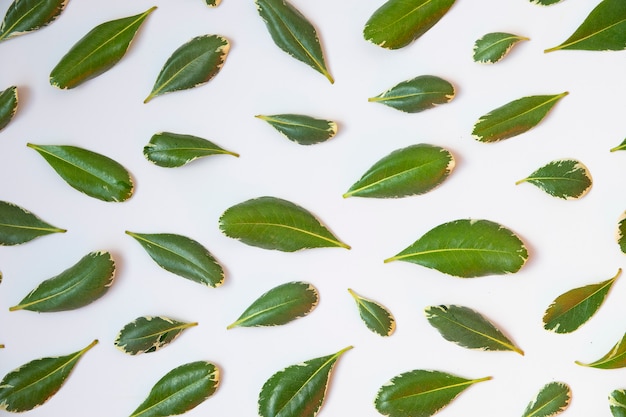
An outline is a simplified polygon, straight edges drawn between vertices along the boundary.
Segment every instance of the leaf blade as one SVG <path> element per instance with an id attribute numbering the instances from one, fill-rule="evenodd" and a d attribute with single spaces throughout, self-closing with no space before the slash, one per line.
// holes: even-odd
<path id="1" fill-rule="evenodd" d="M 571 392 L 569 387 L 567 384 L 560 382 L 552 382 L 547 384 L 538 392 L 536 396 L 528 405 L 524 412 L 523 417 L 549 417 L 559 414 L 568 407 L 571 399 Z"/>
<path id="2" fill-rule="evenodd" d="M 255 117 L 265 121 L 290 140 L 301 145 L 311 145 L 323 142 L 335 136 L 337 132 L 338 127 L 336 122 L 299 114 L 275 114 L 273 115 L 256 115 Z"/>
<path id="3" fill-rule="evenodd" d="M 130 355 L 155 352 L 171 343 L 176 339 L 187 329 L 191 327 L 197 326 L 198 322 L 189 323 L 176 320 L 162 316 L 142 316 L 125 325 L 118 333 L 114 341 L 114 345 L 123 352 Z"/>
<path id="4" fill-rule="evenodd" d="M 587 367 L 592 367 L 598 369 L 616 369 L 626 367 L 626 333 L 619 342 L 617 342 L 610 351 L 606 353 L 603 357 L 590 363 L 583 363 L 576 360 L 576 364 Z"/>
<path id="5" fill-rule="evenodd" d="M 44 221 L 31 212 L 10 202 L 0 201 L 0 246 L 9 246 L 22 244 L 32 240 L 38 237 L 54 233 L 66 233 L 65 229 L 58 228 Z"/>
<path id="6" fill-rule="evenodd" d="M 6 127 L 13 118 L 16 113 L 18 106 L 18 91 L 16 86 L 11 86 L 0 93 L 0 131 Z"/>
<path id="7" fill-rule="evenodd" d="M 48 25 L 57 19 L 64 10 L 69 0 L 15 0 L 8 8 L 0 28 L 0 41 L 5 40 L 40 29 Z"/>
<path id="8" fill-rule="evenodd" d="M 609 403 L 611 412 L 614 417 L 626 417 L 626 390 L 621 389 L 621 390 L 613 390 L 609 396 Z"/>
<path id="9" fill-rule="evenodd" d="M 238 157 L 238 154 L 224 149 L 214 143 L 203 138 L 191 135 L 180 134 L 169 132 L 161 132 L 152 136 L 148 144 L 144 147 L 143 152 L 146 159 L 158 166 L 170 168 L 183 166 L 197 159 L 213 155 L 225 154 Z"/>
<path id="10" fill-rule="evenodd" d="M 536 170 L 527 177 L 516 182 L 517 185 L 527 181 L 552 196 L 567 200 L 579 199 L 586 195 L 592 187 L 592 180 L 591 175 L 587 167 L 580 161 L 573 159 L 561 159 L 552 161 Z"/>
<path id="11" fill-rule="evenodd" d="M 417 113 L 450 102 L 455 96 L 455 87 L 449 82 L 439 77 L 431 75 L 423 75 L 401 82 L 387 90 L 376 96 L 368 99 L 369 102 L 377 102 L 407 113 Z"/>
<path id="12" fill-rule="evenodd" d="M 389 336 L 395 331 L 396 324 L 395 319 L 389 310 L 376 301 L 362 297 L 351 289 L 348 289 L 348 291 L 355 301 L 357 305 L 360 317 L 369 330 L 384 337 Z"/>
<path id="13" fill-rule="evenodd" d="M 505 32 L 494 32 L 483 35 L 482 37 L 475 41 L 473 51 L 473 58 L 475 62 L 489 64 L 493 64 L 500 61 L 509 53 L 512 48 L 520 42 L 530 40 L 529 38 Z"/>

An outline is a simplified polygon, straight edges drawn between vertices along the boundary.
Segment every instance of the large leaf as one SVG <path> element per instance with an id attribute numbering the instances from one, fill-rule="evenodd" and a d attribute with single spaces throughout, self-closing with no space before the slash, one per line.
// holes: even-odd
<path id="1" fill-rule="evenodd" d="M 45 222 L 35 215 L 23 208 L 9 202 L 4 201 L 0 201 L 0 245 L 4 245 L 8 246 L 21 244 L 42 236 L 54 233 L 65 233 L 66 229 L 61 229 Z"/>
<path id="2" fill-rule="evenodd" d="M 536 170 L 527 177 L 516 182 L 518 184 L 525 182 L 531 183 L 552 196 L 568 200 L 581 198 L 591 189 L 592 183 L 592 179 L 588 169 L 584 164 L 577 160 L 573 159 L 560 159 L 548 163 Z"/>
<path id="3" fill-rule="evenodd" d="M 14 116 L 17 110 L 18 104 L 18 91 L 16 86 L 11 86 L 0 93 L 0 131 L 7 126 Z"/>
<path id="4" fill-rule="evenodd" d="M 50 82 L 53 86 L 63 89 L 71 89 L 90 79 L 94 78 L 110 69 L 122 59 L 140 27 L 148 15 L 157 8 L 153 7 L 143 13 L 103 23 L 95 27 L 76 43 L 61 59 L 51 72 L 50 77 Z"/>
<path id="5" fill-rule="evenodd" d="M 496 63 L 503 59 L 515 45 L 521 41 L 528 41 L 529 38 L 509 33 L 501 32 L 492 32 L 484 35 L 474 43 L 473 58 L 475 62 L 490 64 Z"/>
<path id="6" fill-rule="evenodd" d="M 577 364 L 583 366 L 591 367 L 599 369 L 615 369 L 622 368 L 626 367 L 626 335 L 625 333 L 621 340 L 617 342 L 615 346 L 601 358 L 593 362 L 585 364 L 579 361 L 576 361 Z"/>
<path id="7" fill-rule="evenodd" d="M 224 149 L 210 141 L 196 136 L 166 132 L 161 132 L 152 136 L 148 144 L 144 147 L 143 152 L 144 156 L 151 162 L 162 167 L 180 167 L 196 159 L 212 155 L 225 154 L 238 157 L 238 154 Z"/>
<path id="8" fill-rule="evenodd" d="M 333 368 L 340 356 L 353 347 L 349 346 L 334 354 L 313 359 L 287 367 L 271 376 L 265 383 L 262 388 L 258 399 L 259 413 L 261 417 L 313 417 L 318 413 L 323 404 Z"/>
<path id="9" fill-rule="evenodd" d="M 609 397 L 609 403 L 611 412 L 614 417 L 626 417 L 626 390 L 622 389 L 620 390 L 616 390 L 612 391 Z"/>
<path id="10" fill-rule="evenodd" d="M 568 407 L 571 399 L 571 392 L 569 387 L 565 383 L 559 382 L 552 382 L 547 384 L 542 388 L 528 405 L 523 414 L 522 417 L 549 417 L 559 414 Z"/>
<path id="11" fill-rule="evenodd" d="M 7 10 L 3 21 L 0 27 L 0 41 L 43 28 L 56 20 L 63 11 L 69 0 L 14 0 Z"/>
<path id="12" fill-rule="evenodd" d="M 503 226 L 488 220 L 461 219 L 440 225 L 429 231 L 411 245 L 393 257 L 384 261 L 388 262 L 398 260 L 415 263 L 430 268 L 436 269 L 447 274 L 466 278 L 488 275 L 506 274 L 517 272 L 525 263 L 528 257 L 527 249 L 521 239 L 514 233 Z"/>
<path id="13" fill-rule="evenodd" d="M 356 302 L 360 316 L 363 321 L 370 330 L 382 336 L 390 336 L 395 331 L 396 323 L 394 317 L 386 308 L 376 301 L 363 297 L 356 293 L 351 289 L 347 289 Z"/>
<path id="14" fill-rule="evenodd" d="M 376 96 L 368 99 L 369 102 L 377 102 L 407 113 L 417 113 L 451 101 L 455 95 L 455 88 L 451 83 L 439 77 L 430 75 L 422 75 L 409 80 L 404 81 L 396 85 Z"/>
<path id="15" fill-rule="evenodd" d="M 115 338 L 114 345 L 123 352 L 132 355 L 154 352 L 166 346 L 172 342 L 185 330 L 198 324 L 197 322 L 189 323 L 176 320 L 166 317 L 159 316 L 155 317 L 151 316 L 142 316 L 125 325 Z"/>
<path id="16" fill-rule="evenodd" d="M 257 115 L 256 117 L 268 123 L 290 140 L 302 145 L 311 145 L 323 142 L 335 136 L 337 132 L 337 123 L 333 121 L 315 118 L 306 115 L 292 114 L 276 114 L 274 115 Z"/>
<path id="17" fill-rule="evenodd" d="M 228 236 L 240 240 L 246 244 L 263 248 L 291 252 L 307 248 L 330 247 L 341 247 L 347 249 L 351 248 L 339 240 L 307 210 L 291 202 L 279 198 L 266 196 L 246 201 L 231 207 L 224 212 L 220 218 L 220 229 Z"/>

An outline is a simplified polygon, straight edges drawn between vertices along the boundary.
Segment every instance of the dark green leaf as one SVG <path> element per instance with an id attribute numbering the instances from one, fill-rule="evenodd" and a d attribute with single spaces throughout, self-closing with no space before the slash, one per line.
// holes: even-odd
<path id="1" fill-rule="evenodd" d="M 226 154 L 238 157 L 237 153 L 228 151 L 205 139 L 196 136 L 180 134 L 168 132 L 154 134 L 148 144 L 144 148 L 143 152 L 145 157 L 151 162 L 162 167 L 180 167 L 196 159 L 212 155 L 221 154 Z"/>
<path id="2" fill-rule="evenodd" d="M 65 233 L 67 230 L 58 228 L 45 222 L 35 215 L 21 207 L 5 201 L 0 201 L 0 245 L 4 245 L 8 246 L 21 244 L 42 236 L 54 233 Z"/>
<path id="3" fill-rule="evenodd" d="M 17 110 L 18 104 L 18 92 L 16 86 L 11 86 L 5 90 L 0 93 L 0 131 L 7 126 L 14 116 Z"/>
<path id="4" fill-rule="evenodd" d="M 394 86 L 377 96 L 368 99 L 369 102 L 377 102 L 407 113 L 417 113 L 451 101 L 455 95 L 455 90 L 453 85 L 444 79 L 430 75 L 423 75 L 400 83 Z"/>
<path id="5" fill-rule="evenodd" d="M 515 183 L 529 182 L 552 196 L 564 199 L 577 199 L 583 197 L 591 189 L 592 183 L 592 179 L 587 167 L 578 160 L 570 159 L 559 159 L 551 162 L 541 167 L 535 171 L 528 177 L 518 181 Z"/>
<path id="6" fill-rule="evenodd" d="M 623 212 L 618 221 L 618 224 L 616 236 L 621 251 L 626 254 L 626 212 Z"/>
<path id="7" fill-rule="evenodd" d="M 275 115 L 257 115 L 256 117 L 267 122 L 290 140 L 302 145 L 310 145 L 323 142 L 335 136 L 337 132 L 337 124 L 333 121 L 314 118 L 310 116 L 294 114 L 277 114 Z"/>
<path id="8" fill-rule="evenodd" d="M 377 302 L 363 297 L 359 295 L 349 288 L 348 290 L 356 302 L 360 316 L 363 321 L 370 330 L 382 336 L 390 336 L 395 331 L 396 323 L 392 314 L 383 306 Z"/>
<path id="9" fill-rule="evenodd" d="M 609 401 L 611 413 L 612 413 L 613 417 L 626 417 L 626 390 L 620 389 L 622 390 L 616 390 L 612 391 L 609 397 Z"/>
<path id="10" fill-rule="evenodd" d="M 533 400 L 527 406 L 522 417 L 550 417 L 559 414 L 568 407 L 571 399 L 571 394 L 570 389 L 565 383 L 559 382 L 552 382 L 547 384 L 541 389 Z"/>
<path id="11" fill-rule="evenodd" d="M 528 41 L 530 38 L 503 32 L 495 32 L 486 34 L 475 42 L 473 52 L 473 58 L 475 62 L 490 64 L 496 63 L 505 57 L 505 56 L 519 41 Z"/>
<path id="12" fill-rule="evenodd" d="M 563 0 L 530 0 L 531 3 L 543 6 L 547 6 L 552 5 L 558 3 Z"/>
<path id="13" fill-rule="evenodd" d="M 0 41 L 4 40 L 42 28 L 48 25 L 58 18 L 65 8 L 69 0 L 14 0 L 7 10 L 3 21 L 0 27 Z"/>
<path id="14" fill-rule="evenodd" d="M 611 152 L 613 152 L 621 150 L 625 150 L 626 148 L 626 139 L 624 139 L 619 145 L 610 149 Z"/>
<path id="15" fill-rule="evenodd" d="M 591 367 L 599 369 L 615 369 L 622 368 L 626 367 L 626 335 L 625 333 L 621 340 L 606 354 L 601 358 L 591 363 L 586 364 L 576 361 L 577 364 L 583 366 Z"/>
<path id="16" fill-rule="evenodd" d="M 115 338 L 114 345 L 119 348 L 122 352 L 132 355 L 154 352 L 174 341 L 183 331 L 198 324 L 178 321 L 167 317 L 160 317 L 144 316 L 138 318 L 124 326 Z"/>

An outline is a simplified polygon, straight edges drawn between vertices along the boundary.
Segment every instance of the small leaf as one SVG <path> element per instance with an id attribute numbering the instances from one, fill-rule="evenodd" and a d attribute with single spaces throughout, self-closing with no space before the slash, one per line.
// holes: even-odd
<path id="1" fill-rule="evenodd" d="M 340 356 L 353 346 L 349 346 L 334 354 L 313 359 L 287 367 L 271 376 L 263 386 L 258 398 L 259 413 L 261 417 L 313 417 L 318 413 L 323 404 L 333 368 Z"/>
<path id="2" fill-rule="evenodd" d="M 626 367 L 626 335 L 625 333 L 621 340 L 605 355 L 601 358 L 591 363 L 586 364 L 576 361 L 578 365 L 600 369 L 615 369 L 622 368 Z"/>
<path id="3" fill-rule="evenodd" d="M 51 72 L 50 77 L 51 85 L 63 89 L 70 89 L 102 74 L 110 69 L 124 57 L 136 33 L 148 15 L 157 8 L 153 7 L 143 13 L 103 23 L 95 27 L 76 43 L 61 59 Z"/>
<path id="4" fill-rule="evenodd" d="M 59 391 L 81 357 L 89 350 L 99 342 L 95 339 L 91 344 L 79 351 L 65 356 L 41 358 L 31 361 L 8 373 L 0 383 L 0 408 L 10 412 L 22 412 L 31 410 L 44 403 Z"/>
<path id="5" fill-rule="evenodd" d="M 430 306 L 425 309 L 426 317 L 431 325 L 436 328 L 445 339 L 466 348 L 494 351 L 513 351 L 522 355 L 525 353 L 519 348 L 486 318 L 479 313 L 467 307 L 454 305 L 441 305 L 439 306 Z"/>
<path id="6" fill-rule="evenodd" d="M 220 381 L 220 371 L 214 364 L 204 361 L 198 361 L 182 365 L 170 371 L 155 384 L 142 404 L 132 413 L 129 417 L 163 417 L 182 414 L 196 407 L 215 393 Z"/>
<path id="7" fill-rule="evenodd" d="M 104 295 L 109 289 L 113 282 L 115 274 L 115 263 L 110 253 L 104 252 L 91 252 L 74 265 L 56 276 L 42 282 L 25 297 L 18 305 L 11 307 L 10 312 L 22 309 L 39 312 L 54 312 L 78 309 L 91 303 Z"/>
<path id="8" fill-rule="evenodd" d="M 226 210 L 220 218 L 220 228 L 225 235 L 239 240 L 249 245 L 268 249 L 292 252 L 308 248 L 331 247 L 339 247 L 350 249 L 350 247 L 339 240 L 307 210 L 291 202 L 279 198 L 266 196 L 245 201 Z"/>
<path id="9" fill-rule="evenodd" d="M 491 376 L 472 380 L 439 371 L 423 370 L 413 370 L 396 376 L 380 388 L 375 399 L 375 407 L 381 414 L 391 417 L 428 417 L 433 415 L 453 401 L 459 394 L 475 383 L 491 380 Z"/>
<path id="10" fill-rule="evenodd" d="M 573 289 L 562 294 L 555 299 L 550 305 L 546 311 L 543 318 L 544 328 L 557 333 L 571 333 L 577 329 L 591 318 L 597 311 L 604 301 L 614 283 L 621 273 L 621 267 L 615 276 L 608 280 L 595 284 Z"/>
<path id="11" fill-rule="evenodd" d="M 626 254 L 626 212 L 623 212 L 618 221 L 618 226 L 616 236 L 617 241 L 620 247 L 621 252 Z"/>
<path id="12" fill-rule="evenodd" d="M 156 263 L 164 269 L 175 274 L 206 286 L 217 287 L 224 282 L 224 270 L 207 249 L 196 241 L 184 236 L 173 234 L 142 234 L 126 231 L 127 234 L 137 240 Z"/>
<path id="13" fill-rule="evenodd" d="M 58 228 L 45 222 L 35 215 L 23 208 L 9 202 L 4 201 L 0 201 L 0 245 L 7 246 L 22 244 L 38 237 L 54 233 L 65 233 L 67 230 Z"/>
<path id="14" fill-rule="evenodd" d="M 455 166 L 455 160 L 452 154 L 447 150 L 437 146 L 426 144 L 418 144 L 394 151 L 377 162 L 354 184 L 350 188 L 342 197 L 346 198 L 352 196 L 378 198 L 396 198 L 423 194 L 435 188 L 446 179 Z"/>
<path id="15" fill-rule="evenodd" d="M 230 48 L 230 43 L 226 38 L 216 35 L 204 35 L 195 37 L 175 50 L 165 63 L 157 78 L 150 94 L 144 101 L 145 104 L 155 97 L 166 93 L 193 88 L 205 84 L 218 74 L 223 66 Z"/>
<path id="16" fill-rule="evenodd" d="M 571 399 L 571 394 L 570 389 L 565 383 L 559 382 L 552 382 L 547 384 L 540 390 L 536 396 L 528 405 L 524 412 L 523 417 L 549 417 L 559 414 L 568 407 Z"/>
<path id="17" fill-rule="evenodd" d="M 37 151 L 64 180 L 73 188 L 91 197 L 105 201 L 123 202 L 132 196 L 134 187 L 133 181 L 128 171 L 117 162 L 105 156 L 79 147 L 62 145 L 36 145 L 28 142 L 27 146 Z"/>
<path id="18" fill-rule="evenodd" d="M 337 123 L 333 121 L 315 118 L 306 115 L 292 114 L 278 114 L 274 115 L 258 115 L 254 117 L 264 120 L 290 140 L 302 145 L 311 145 L 323 142 L 335 136 L 337 132 Z"/>
<path id="19" fill-rule="evenodd" d="M 309 283 L 303 282 L 290 282 L 278 286 L 270 290 L 263 294 L 257 299 L 240 315 L 238 319 L 227 327 L 229 329 L 236 327 L 276 326 L 285 324 L 299 318 L 306 316 L 317 306 L 319 299 L 319 295 L 317 289 Z"/>
<path id="20" fill-rule="evenodd" d="M 621 150 L 625 150 L 626 148 L 626 139 L 624 139 L 619 145 L 610 149 L 610 152 L 620 151 Z"/>
<path id="21" fill-rule="evenodd" d="M 18 92 L 16 86 L 11 86 L 5 90 L 0 93 L 0 131 L 7 126 L 14 116 L 17 110 L 18 104 Z"/>
<path id="22" fill-rule="evenodd" d="M 592 183 L 592 179 L 589 171 L 586 166 L 577 160 L 571 159 L 560 159 L 551 162 L 534 171 L 530 176 L 516 182 L 518 184 L 525 182 L 531 183 L 552 196 L 568 200 L 581 198 L 591 189 Z"/>
<path id="23" fill-rule="evenodd" d="M 612 391 L 609 397 L 609 401 L 611 413 L 612 413 L 613 417 L 626 417 L 626 390 L 616 390 Z"/>
<path id="24" fill-rule="evenodd" d="M 555 4 L 560 2 L 563 0 L 530 0 L 531 3 L 542 6 L 547 6 Z"/>
<path id="25" fill-rule="evenodd" d="M 503 226 L 488 220 L 461 219 L 440 225 L 432 229 L 411 245 L 395 256 L 384 261 L 400 260 L 415 263 L 430 268 L 436 269 L 444 273 L 465 278 L 496 274 L 516 273 L 525 263 L 528 257 L 528 253 L 524 244 L 518 236 Z"/>
<path id="26" fill-rule="evenodd" d="M 221 0 L 205 0 L 206 4 L 210 7 L 218 7 L 221 2 Z"/>
<path id="27" fill-rule="evenodd" d="M 0 41 L 37 30 L 48 25 L 58 18 L 64 10 L 69 0 L 14 0 L 7 10 L 3 21 L 0 27 Z"/>
<path id="28" fill-rule="evenodd" d="M 475 62 L 490 64 L 496 63 L 503 59 L 516 44 L 521 41 L 528 41 L 530 38 L 503 32 L 494 32 L 486 34 L 475 42 L 473 52 L 473 58 Z"/>
<path id="29" fill-rule="evenodd" d="M 259 14 L 265 23 L 273 40 L 278 47 L 296 59 L 308 65 L 325 76 L 332 84 L 334 81 L 326 66 L 321 45 L 315 28 L 299 10 L 285 0 L 255 0 Z"/>
<path id="30" fill-rule="evenodd" d="M 474 127 L 472 134 L 474 138 L 482 142 L 494 142 L 513 137 L 529 130 L 539 124 L 556 103 L 569 93 L 565 92 L 557 95 L 548 95 L 530 96 L 521 98 L 508 103 L 479 118 Z"/>
<path id="31" fill-rule="evenodd" d="M 395 331 L 396 323 L 392 314 L 383 306 L 377 302 L 363 297 L 357 294 L 353 290 L 349 289 L 348 290 L 356 302 L 360 316 L 363 321 L 370 330 L 382 336 L 390 336 Z"/>
<path id="32" fill-rule="evenodd" d="M 144 316 L 138 318 L 124 326 L 115 338 L 114 345 L 126 354 L 133 355 L 154 352 L 166 346 L 172 342 L 185 330 L 198 324 L 199 323 L 188 323 L 179 321 L 166 317 L 160 317 Z"/>
<path id="33" fill-rule="evenodd" d="M 455 90 L 453 85 L 447 81 L 439 77 L 430 75 L 423 75 L 400 83 L 383 92 L 377 96 L 368 99 L 369 102 L 377 102 L 407 113 L 417 113 L 451 101 L 455 95 Z"/>
<path id="34" fill-rule="evenodd" d="M 149 161 L 159 166 L 169 168 L 182 166 L 196 159 L 212 155 L 225 154 L 239 157 L 237 153 L 228 151 L 205 139 L 196 136 L 180 134 L 168 132 L 161 132 L 152 136 L 148 144 L 144 147 L 143 154 Z"/>

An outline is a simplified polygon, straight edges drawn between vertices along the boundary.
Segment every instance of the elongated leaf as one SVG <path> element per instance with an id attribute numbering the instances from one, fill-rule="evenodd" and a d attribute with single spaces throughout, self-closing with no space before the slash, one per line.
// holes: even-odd
<path id="1" fill-rule="evenodd" d="M 127 234 L 137 240 L 156 263 L 164 269 L 175 274 L 206 286 L 217 287 L 224 282 L 224 271 L 222 267 L 205 247 L 196 241 L 184 236 L 173 234 L 143 234 L 126 231 Z"/>
<path id="2" fill-rule="evenodd" d="M 616 390 L 612 391 L 609 397 L 609 403 L 611 412 L 614 417 L 626 417 L 626 390 L 620 389 L 622 390 Z"/>
<path id="3" fill-rule="evenodd" d="M 400 83 L 383 92 L 377 96 L 368 99 L 369 102 L 377 102 L 407 113 L 417 113 L 451 101 L 455 95 L 455 90 L 453 85 L 449 82 L 439 77 L 430 75 L 423 75 Z"/>
<path id="4" fill-rule="evenodd" d="M 623 212 L 618 220 L 618 225 L 617 229 L 616 238 L 622 252 L 626 254 L 626 211 Z"/>
<path id="5" fill-rule="evenodd" d="M 392 314 L 383 306 L 377 302 L 363 297 L 356 293 L 351 289 L 347 289 L 356 302 L 360 316 L 363 321 L 370 330 L 382 336 L 390 336 L 395 331 L 396 323 Z"/>
<path id="6" fill-rule="evenodd" d="M 319 38 L 315 28 L 299 10 L 285 0 L 255 0 L 259 14 L 265 23 L 273 40 L 278 47 L 296 59 L 308 65 L 325 76 L 333 84 L 334 80 L 327 68 Z"/>
<path id="7" fill-rule="evenodd" d="M 91 197 L 105 201 L 121 202 L 130 198 L 134 190 L 134 183 L 129 173 L 122 165 L 106 156 L 79 147 L 64 145 L 37 145 L 29 143 L 27 146 L 37 151 L 64 180 L 73 188 Z"/>
<path id="8" fill-rule="evenodd" d="M 375 407 L 381 414 L 391 417 L 428 417 L 433 415 L 453 401 L 459 394 L 474 384 L 492 379 L 489 377 L 471 380 L 440 371 L 424 370 L 413 370 L 396 376 L 380 388 L 375 399 Z"/>
<path id="9" fill-rule="evenodd" d="M 418 144 L 394 151 L 377 162 L 354 184 L 350 188 L 342 197 L 346 198 L 352 196 L 378 198 L 396 198 L 423 194 L 435 188 L 445 180 L 455 167 L 455 159 L 449 151 L 440 147 L 428 144 Z"/>
<path id="10" fill-rule="evenodd" d="M 577 160 L 571 159 L 560 159 L 551 162 L 541 167 L 532 173 L 527 177 L 516 182 L 518 184 L 525 182 L 531 183 L 552 196 L 568 200 L 581 198 L 591 189 L 592 183 L 592 179 L 589 171 L 586 166 Z"/>
<path id="11" fill-rule="evenodd" d="M 220 218 L 220 228 L 225 235 L 239 240 L 249 245 L 269 249 L 290 252 L 308 248 L 329 247 L 339 247 L 350 249 L 350 247 L 339 240 L 307 210 L 291 202 L 274 197 L 265 196 L 240 203 L 226 210 Z"/>
<path id="12" fill-rule="evenodd" d="M 323 142 L 335 136 L 337 132 L 337 123 L 333 121 L 315 118 L 306 115 L 292 114 L 277 114 L 275 115 L 257 115 L 256 117 L 268 123 L 290 140 L 302 145 L 311 145 Z"/>
<path id="13" fill-rule="evenodd" d="M 225 150 L 212 142 L 196 136 L 166 132 L 161 132 L 152 136 L 148 144 L 144 147 L 143 154 L 150 162 L 162 167 L 180 167 L 196 159 L 212 155 L 225 154 L 237 157 L 240 156 L 236 153 Z"/>
<path id="14" fill-rule="evenodd" d="M 571 399 L 571 392 L 569 387 L 567 384 L 560 382 L 552 382 L 547 384 L 541 389 L 533 400 L 529 403 L 522 416 L 525 417 L 549 417 L 559 414 L 568 407 Z"/>
<path id="15" fill-rule="evenodd" d="M 185 330 L 198 324 L 197 322 L 190 323 L 184 322 L 161 316 L 144 316 L 138 318 L 124 326 L 115 338 L 114 345 L 123 352 L 132 355 L 154 352 L 166 346 L 172 342 Z"/>
<path id="16" fill-rule="evenodd" d="M 608 280 L 595 284 L 573 289 L 562 294 L 555 299 L 550 305 L 546 311 L 543 318 L 544 328 L 557 333 L 570 333 L 576 330 L 593 316 L 601 306 L 609 292 L 613 284 L 621 273 L 621 267 L 615 276 Z"/>
<path id="17" fill-rule="evenodd" d="M 555 4 L 560 2 L 563 0 L 530 0 L 531 3 L 542 6 L 547 6 Z"/>
<path id="18" fill-rule="evenodd" d="M 182 414 L 196 407 L 214 394 L 220 382 L 220 373 L 218 368 L 212 363 L 204 361 L 198 361 L 182 365 L 170 371 L 155 384 L 142 404 L 132 413 L 129 417 L 162 417 Z"/>
<path id="19" fill-rule="evenodd" d="M 42 282 L 34 289 L 17 305 L 8 309 L 14 311 L 22 309 L 39 312 L 54 312 L 78 309 L 91 303 L 104 295 L 109 289 L 113 282 L 115 274 L 115 263 L 109 252 L 90 252 L 75 264 L 58 275 Z"/>
<path id="20" fill-rule="evenodd" d="M 65 233 L 67 230 L 58 228 L 45 222 L 35 215 L 27 210 L 12 203 L 4 201 L 0 201 L 0 245 L 7 246 L 22 244 L 38 237 L 54 233 Z"/>
<path id="21" fill-rule="evenodd" d="M 69 0 L 14 0 L 7 10 L 3 21 L 0 27 L 0 41 L 37 30 L 46 26 L 55 21 L 64 10 Z"/>
<path id="22" fill-rule="evenodd" d="M 495 351 L 513 351 L 522 355 L 525 353 L 508 338 L 491 322 L 479 313 L 467 307 L 454 305 L 441 305 L 439 306 L 430 306 L 425 309 L 426 317 L 431 325 L 436 328 L 445 339 L 466 348 Z"/>
<path id="23" fill-rule="evenodd" d="M 323 404 L 333 368 L 340 356 L 353 346 L 349 346 L 334 354 L 313 359 L 287 367 L 271 376 L 264 384 L 258 398 L 259 413 L 261 417 L 313 417 L 318 413 Z"/>
<path id="24" fill-rule="evenodd" d="M 528 41 L 529 38 L 509 33 L 501 32 L 487 33 L 475 42 L 473 52 L 473 58 L 475 62 L 490 64 L 496 63 L 503 59 L 518 42 L 523 41 Z"/>
<path id="25" fill-rule="evenodd" d="M 488 220 L 461 219 L 439 225 L 428 232 L 411 245 L 393 257 L 384 261 L 388 262 L 398 260 L 415 263 L 429 268 L 433 268 L 448 274 L 465 278 L 501 274 L 515 273 L 524 265 L 528 257 L 527 249 L 519 237 L 511 231 L 503 226 Z"/>
<path id="26" fill-rule="evenodd" d="M 85 353 L 99 342 L 95 339 L 91 344 L 79 351 L 65 356 L 49 357 L 33 360 L 8 373 L 0 383 L 0 408 L 10 412 L 21 412 L 28 411 L 43 404 L 60 390 L 64 383 L 79 360 Z"/>
<path id="27" fill-rule="evenodd" d="M 123 58 L 140 27 L 148 15 L 157 8 L 153 7 L 143 13 L 102 23 L 91 30 L 72 47 L 61 59 L 51 72 L 50 77 L 51 85 L 63 89 L 71 89 L 109 70 Z"/>
<path id="28" fill-rule="evenodd" d="M 557 95 L 544 95 L 524 97 L 508 103 L 479 118 L 474 127 L 472 134 L 474 138 L 482 142 L 494 142 L 513 137 L 529 130 L 539 124 L 556 103 L 569 93 L 565 92 Z"/>
<path id="29" fill-rule="evenodd" d="M 615 369 L 622 368 L 626 367 L 626 333 L 618 343 L 606 354 L 601 358 L 593 362 L 587 364 L 577 361 L 576 362 L 578 365 L 596 368 L 599 369 Z"/>
<path id="30" fill-rule="evenodd" d="M 165 63 L 156 80 L 151 92 L 144 101 L 145 104 L 155 97 L 166 93 L 193 88 L 205 84 L 218 74 L 223 66 L 230 48 L 230 43 L 226 38 L 216 35 L 204 35 L 195 37 L 175 50 Z"/>
<path id="31" fill-rule="evenodd" d="M 5 90 L 0 93 L 0 131 L 7 126 L 14 116 L 17 110 L 18 104 L 18 92 L 16 86 L 11 86 Z"/>

